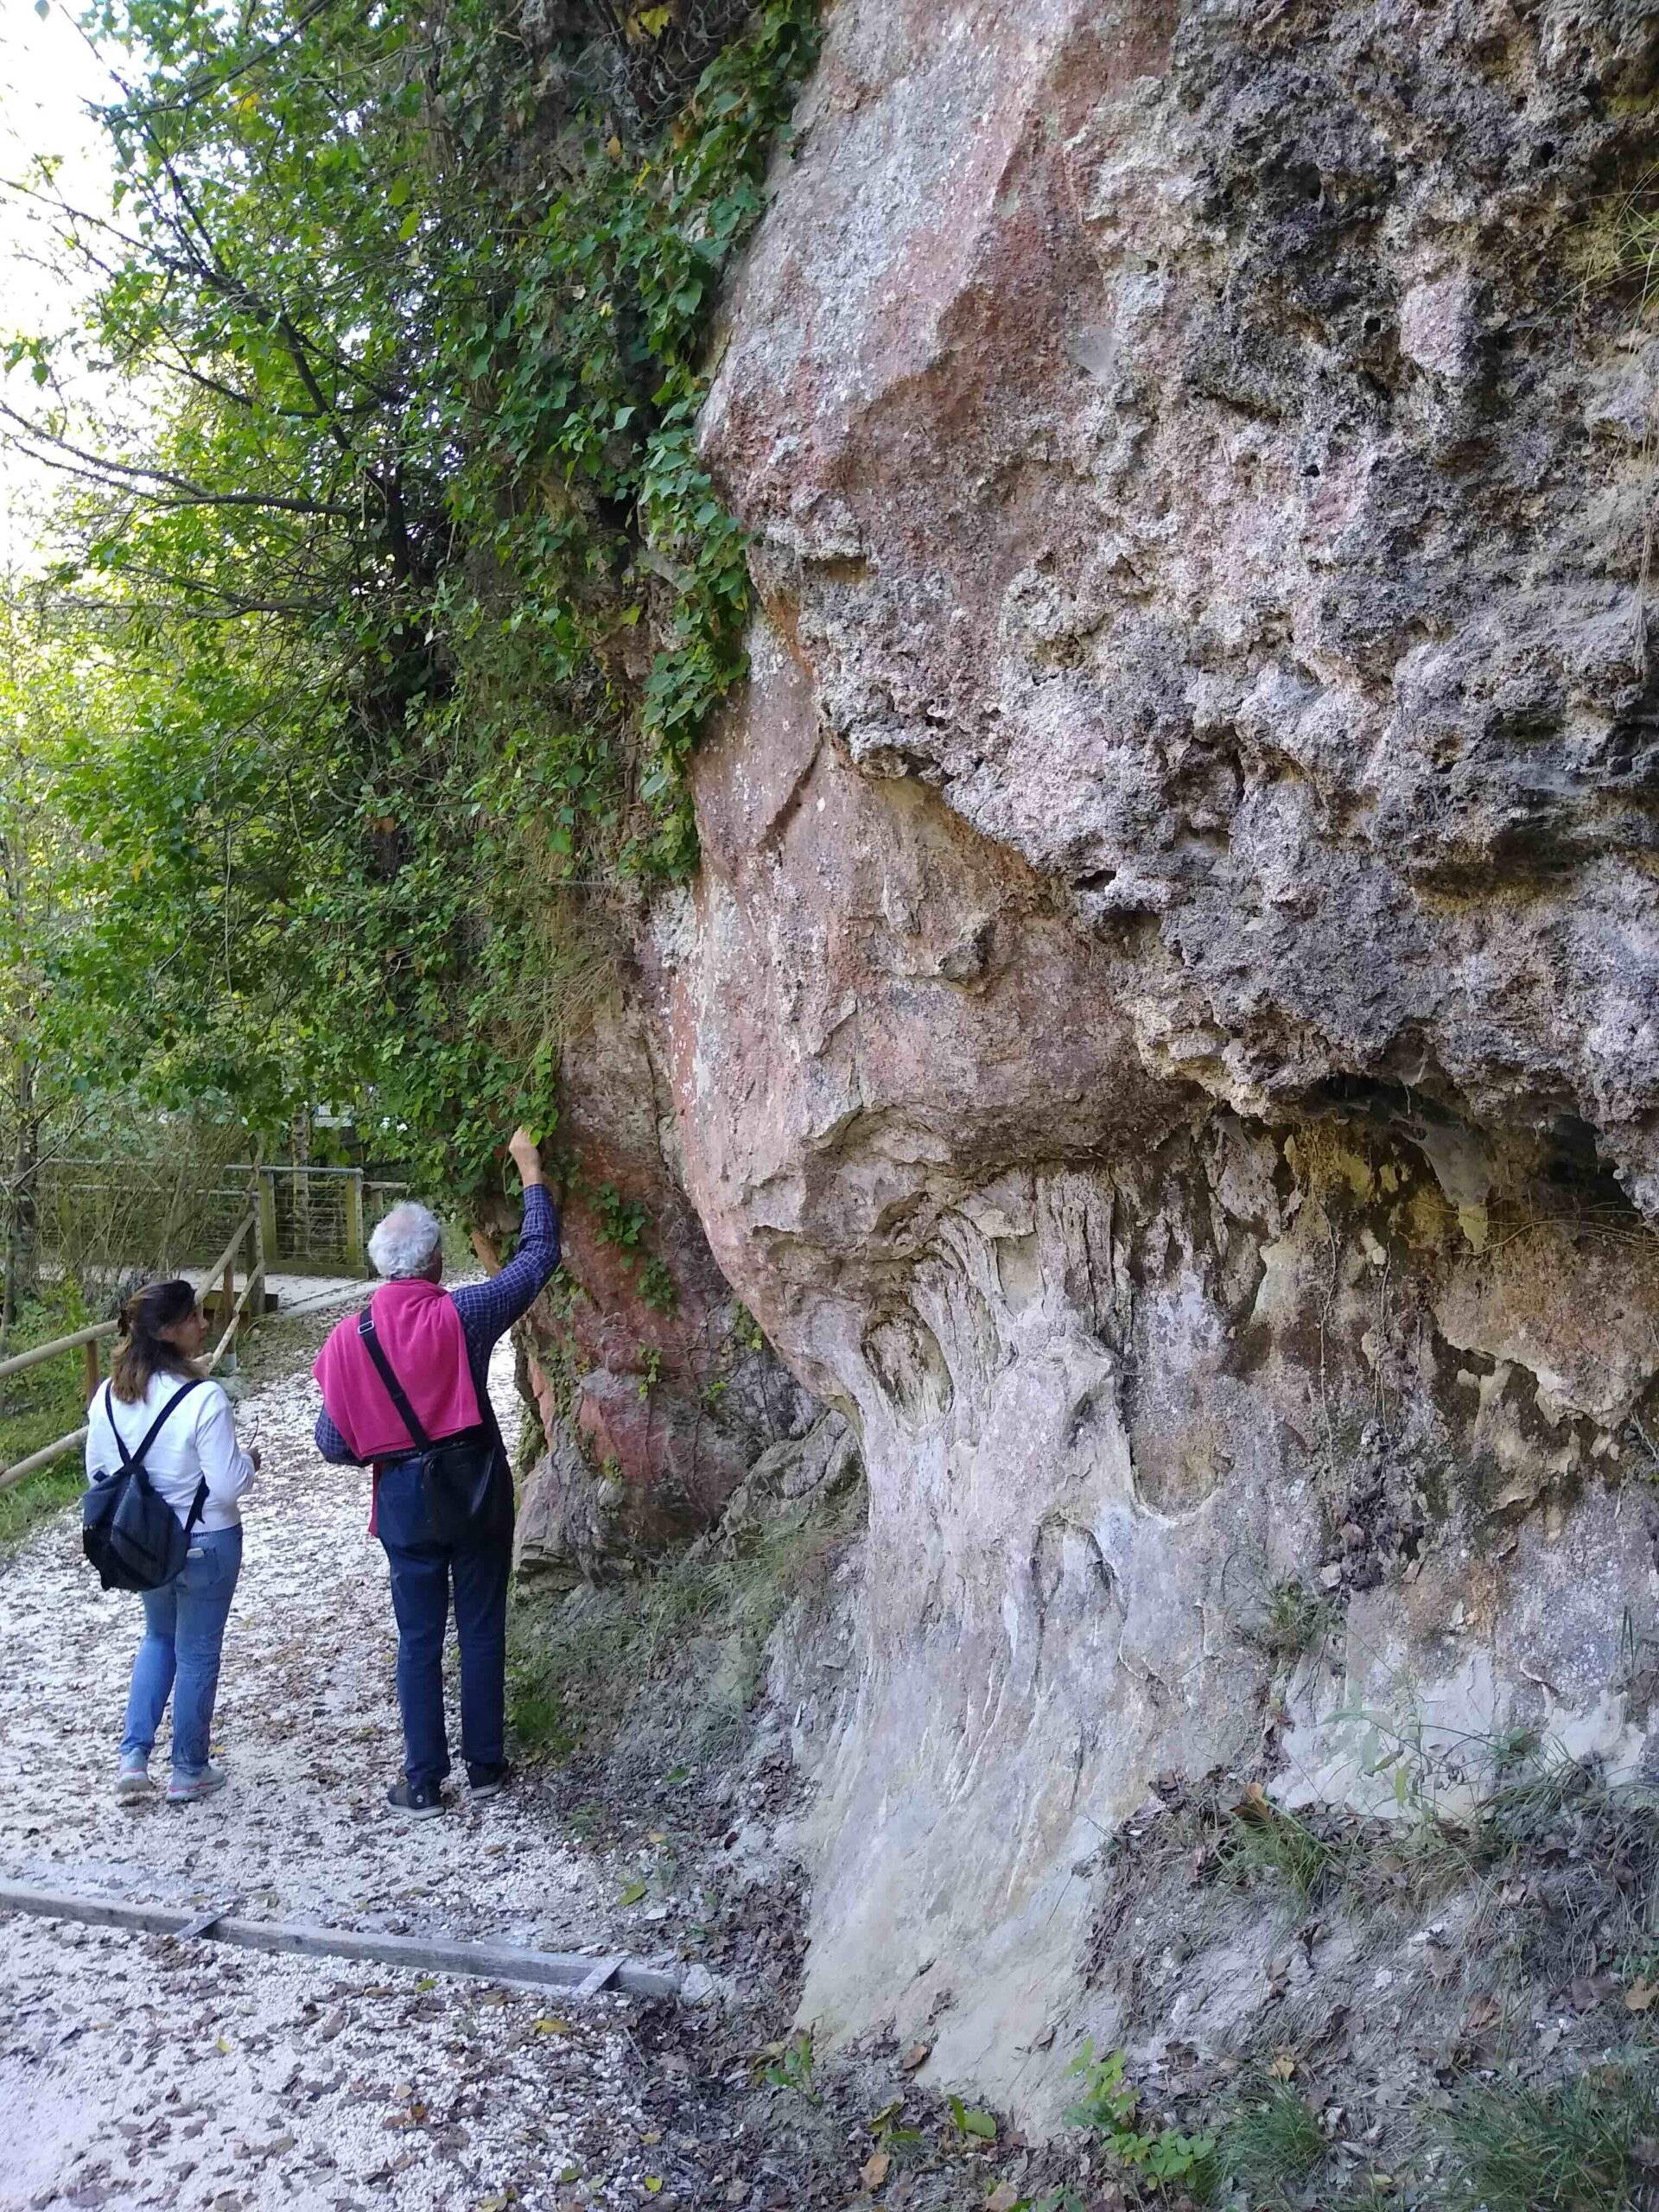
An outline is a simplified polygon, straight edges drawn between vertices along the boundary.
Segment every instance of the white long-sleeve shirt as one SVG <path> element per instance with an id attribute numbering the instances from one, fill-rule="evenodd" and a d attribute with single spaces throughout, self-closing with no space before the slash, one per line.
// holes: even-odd
<path id="1" fill-rule="evenodd" d="M 236 1526 L 241 1520 L 238 1503 L 254 1480 L 254 1461 L 237 1443 L 232 1405 L 222 1386 L 210 1380 L 198 1385 L 172 1414 L 146 1456 L 145 1466 L 154 1487 L 185 1523 L 200 1478 L 207 1480 L 208 1497 L 197 1527 L 208 1531 Z M 112 1405 L 115 1426 L 129 1452 L 133 1453 L 162 1408 L 181 1386 L 182 1377 L 159 1373 L 152 1377 L 143 1402 L 126 1403 L 101 1387 L 89 1407 L 86 1461 L 89 1481 L 95 1471 L 112 1471 L 121 1462 L 111 1431 L 109 1408 Z"/>

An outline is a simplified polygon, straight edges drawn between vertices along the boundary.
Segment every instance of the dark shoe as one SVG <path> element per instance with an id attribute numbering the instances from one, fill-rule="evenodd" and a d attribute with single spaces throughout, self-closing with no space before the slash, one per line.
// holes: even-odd
<path id="1" fill-rule="evenodd" d="M 512 1777 L 512 1769 L 509 1762 L 467 1764 L 467 1775 L 472 1796 L 476 1801 L 496 1796 Z"/>
<path id="2" fill-rule="evenodd" d="M 441 1789 L 438 1784 L 412 1785 L 405 1779 L 393 1785 L 387 1793 L 387 1802 L 395 1809 L 412 1818 L 425 1818 L 440 1815 L 444 1809 Z"/>

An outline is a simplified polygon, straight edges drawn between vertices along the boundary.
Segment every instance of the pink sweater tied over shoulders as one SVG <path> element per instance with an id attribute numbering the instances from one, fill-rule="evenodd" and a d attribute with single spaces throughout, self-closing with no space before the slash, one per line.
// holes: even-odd
<path id="1" fill-rule="evenodd" d="M 399 1278 L 379 1286 L 370 1302 L 377 1338 L 429 1438 L 437 1440 L 477 1427 L 482 1417 L 470 1370 L 461 1319 L 448 1291 L 426 1278 Z M 372 1362 L 353 1313 L 343 1319 L 328 1336 L 314 1366 L 327 1414 L 359 1461 L 390 1461 L 416 1449 Z"/>

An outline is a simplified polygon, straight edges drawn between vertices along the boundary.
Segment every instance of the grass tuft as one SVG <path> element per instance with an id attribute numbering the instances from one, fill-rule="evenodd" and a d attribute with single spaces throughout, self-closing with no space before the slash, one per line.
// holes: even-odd
<path id="1" fill-rule="evenodd" d="M 1282 1878 L 1304 1902 L 1341 1871 L 1344 1858 L 1338 1848 L 1301 1820 L 1260 1798 L 1230 1816 L 1229 1828 L 1221 1846 L 1222 1868 L 1231 1879 L 1265 1875 Z"/>
<path id="2" fill-rule="evenodd" d="M 1325 2159 L 1329 2147 L 1318 2117 L 1301 2094 L 1288 2082 L 1268 2078 L 1248 2093 L 1248 2101 L 1222 2131 L 1216 2159 L 1220 2171 L 1229 2182 L 1245 2190 L 1253 2201 L 1272 2202 L 1304 2181 Z"/>
<path id="3" fill-rule="evenodd" d="M 862 1499 L 854 1495 L 805 1524 L 762 1524 L 721 1544 L 701 1541 L 653 1568 L 605 1586 L 581 1588 L 551 1604 L 531 1595 L 516 1605 L 510 1631 L 509 1715 L 520 1755 L 567 1758 L 578 1751 L 601 1751 L 635 1714 L 669 1738 L 677 1755 L 707 1756 L 737 1728 L 761 1686 L 766 1642 L 784 1611 L 820 1563 L 836 1554 L 861 1517 Z M 671 1676 L 677 1684 L 672 1698 L 659 1694 Z"/>
<path id="4" fill-rule="evenodd" d="M 1659 2172 L 1649 2161 L 1659 2158 L 1659 2082 L 1649 2065 L 1611 2065 L 1592 2069 L 1560 2086 L 1541 2091 L 1514 2082 L 1466 2085 L 1455 2094 L 1450 2110 L 1440 2116 L 1435 2129 L 1452 2169 L 1452 2203 L 1481 2206 L 1484 2212 L 1618 2212 L 1618 2208 L 1659 2200 Z"/>
<path id="5" fill-rule="evenodd" d="M 1323 1644 L 1337 1624 L 1339 1609 L 1329 1596 L 1313 1590 L 1298 1578 L 1279 1582 L 1268 1595 L 1264 1618 L 1252 1636 L 1258 1647 L 1275 1660 L 1293 1662 Z"/>

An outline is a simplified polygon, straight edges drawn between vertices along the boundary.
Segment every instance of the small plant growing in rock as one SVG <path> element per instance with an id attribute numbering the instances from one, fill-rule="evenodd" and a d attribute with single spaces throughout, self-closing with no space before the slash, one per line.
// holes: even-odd
<path id="1" fill-rule="evenodd" d="M 813 2086 L 814 2058 L 812 2037 L 810 2031 L 804 2031 L 777 2050 L 771 2062 L 764 2068 L 762 2079 L 772 2087 L 794 2091 L 815 2105 L 820 2101 Z"/>
<path id="2" fill-rule="evenodd" d="M 1099 2058 L 1090 2038 L 1070 2064 L 1067 2073 L 1081 2077 L 1083 2093 L 1066 2114 L 1068 2123 L 1093 2132 L 1111 2158 L 1141 2181 L 1158 2188 L 1193 2177 L 1214 2156 L 1215 2139 L 1205 2135 L 1189 2135 L 1167 2126 L 1154 2131 L 1136 2125 L 1141 2092 L 1125 2078 L 1125 2055 L 1120 2049 Z"/>
<path id="3" fill-rule="evenodd" d="M 1293 1662 L 1322 1644 L 1336 1625 L 1339 1609 L 1331 1596 L 1316 1591 L 1297 1577 L 1278 1582 L 1268 1596 L 1264 1620 L 1254 1637 L 1260 1648 L 1276 1661 Z"/>
<path id="4" fill-rule="evenodd" d="M 959 2096 L 952 2094 L 947 2098 L 954 2125 L 960 2135 L 982 2141 L 995 2141 L 998 2131 L 996 2120 L 991 2113 L 982 2109 L 968 2107 Z"/>
<path id="5" fill-rule="evenodd" d="M 600 1185 L 591 1194 L 594 1210 L 598 1217 L 595 1230 L 596 1240 L 631 1251 L 638 1246 L 649 1221 L 648 1209 L 639 1201 L 625 1199 L 613 1185 Z"/>
<path id="6" fill-rule="evenodd" d="M 1227 1874 L 1241 1878 L 1263 1872 L 1282 1878 L 1302 1900 L 1308 1899 L 1340 1863 L 1338 1848 L 1298 1817 L 1272 1804 L 1260 1783 L 1252 1783 L 1230 1817 L 1230 1833 L 1223 1847 L 1223 1863 Z"/>

